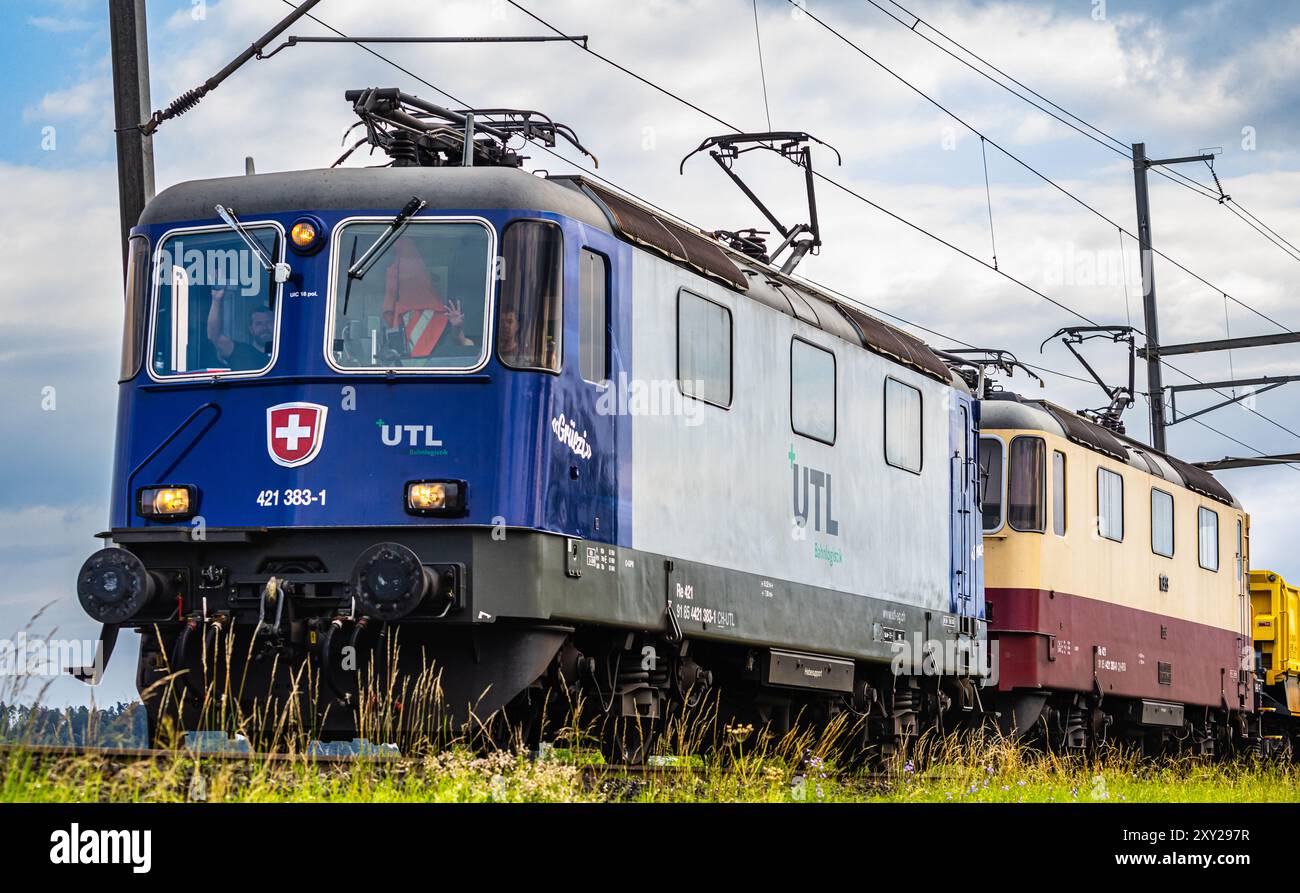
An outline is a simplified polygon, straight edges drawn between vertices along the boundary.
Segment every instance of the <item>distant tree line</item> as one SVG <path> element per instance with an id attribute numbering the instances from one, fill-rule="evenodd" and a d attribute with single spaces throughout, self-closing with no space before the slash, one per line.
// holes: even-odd
<path id="1" fill-rule="evenodd" d="M 147 747 L 147 717 L 143 706 L 139 701 L 117 703 L 111 707 L 91 709 L 84 706 L 60 708 L 26 704 L 10 704 L 0 701 L 0 742 L 10 744 L 16 743 L 115 748 Z"/>

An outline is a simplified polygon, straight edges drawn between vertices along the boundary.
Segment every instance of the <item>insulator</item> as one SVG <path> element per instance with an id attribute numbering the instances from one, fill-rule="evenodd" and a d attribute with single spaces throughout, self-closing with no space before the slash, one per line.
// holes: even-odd
<path id="1" fill-rule="evenodd" d="M 388 155 L 392 158 L 396 166 L 418 166 L 418 151 L 414 140 L 410 135 L 403 132 L 394 134 L 386 150 Z"/>
<path id="2" fill-rule="evenodd" d="M 170 103 L 163 116 L 169 118 L 177 117 L 184 114 L 196 106 L 206 94 L 206 90 L 200 88 L 186 91 Z"/>

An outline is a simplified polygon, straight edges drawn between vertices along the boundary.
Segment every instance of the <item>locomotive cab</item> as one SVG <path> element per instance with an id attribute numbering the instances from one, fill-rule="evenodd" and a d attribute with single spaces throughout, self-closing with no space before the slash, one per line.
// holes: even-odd
<path id="1" fill-rule="evenodd" d="M 382 625 L 404 619 L 406 650 L 440 665 L 460 660 L 455 627 L 484 626 L 475 636 L 485 663 L 471 673 L 446 674 L 447 698 L 489 712 L 501 703 L 484 689 L 520 687 L 544 671 L 564 637 L 563 628 L 514 627 L 510 616 L 550 621 L 541 583 L 554 559 L 537 541 L 539 531 L 612 544 L 619 528 L 617 422 L 596 409 L 620 347 L 612 341 L 618 250 L 607 223 L 575 189 L 510 168 L 309 171 L 195 182 L 172 187 L 152 202 L 132 235 L 111 530 L 102 535 L 116 547 L 89 558 L 77 582 L 87 613 L 111 627 L 135 627 L 144 633 L 141 687 L 187 666 L 199 676 L 201 647 L 186 632 L 187 624 L 254 630 L 257 647 L 313 655 L 321 667 L 338 660 L 321 647 L 370 646 Z"/>

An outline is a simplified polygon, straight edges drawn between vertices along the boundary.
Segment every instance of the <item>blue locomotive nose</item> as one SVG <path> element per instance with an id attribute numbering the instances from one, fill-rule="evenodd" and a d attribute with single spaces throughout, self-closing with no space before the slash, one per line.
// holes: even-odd
<path id="1" fill-rule="evenodd" d="M 106 548 L 95 553 L 85 561 L 78 576 L 77 592 L 82 605 L 89 615 L 102 623 L 121 623 L 136 615 L 154 596 L 160 585 L 136 555 L 120 548 Z"/>
<path id="2" fill-rule="evenodd" d="M 395 543 L 379 543 L 363 552 L 354 565 L 351 579 L 352 589 L 363 612 L 370 616 L 386 620 L 398 619 L 409 614 L 417 608 L 432 588 L 432 577 L 415 553 L 405 546 Z"/>

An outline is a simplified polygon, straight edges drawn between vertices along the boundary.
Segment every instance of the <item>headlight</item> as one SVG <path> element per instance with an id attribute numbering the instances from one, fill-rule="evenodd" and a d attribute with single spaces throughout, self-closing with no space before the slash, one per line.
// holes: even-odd
<path id="1" fill-rule="evenodd" d="M 448 480 L 410 481 L 406 486 L 406 510 L 410 513 L 418 515 L 441 516 L 458 516 L 466 513 L 466 495 L 467 487 L 464 481 Z"/>
<path id="2" fill-rule="evenodd" d="M 290 243 L 297 253 L 305 255 L 311 254 L 318 250 L 324 242 L 321 237 L 325 227 L 317 219 L 310 217 L 304 217 L 295 221 L 290 230 Z"/>
<path id="3" fill-rule="evenodd" d="M 181 520 L 192 516 L 197 511 L 197 488 L 187 485 L 169 485 L 165 486 L 145 487 L 140 490 L 137 504 L 140 515 L 146 518 L 162 520 Z"/>

